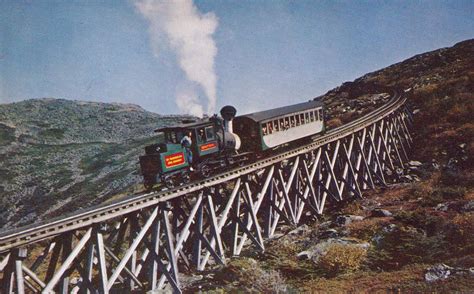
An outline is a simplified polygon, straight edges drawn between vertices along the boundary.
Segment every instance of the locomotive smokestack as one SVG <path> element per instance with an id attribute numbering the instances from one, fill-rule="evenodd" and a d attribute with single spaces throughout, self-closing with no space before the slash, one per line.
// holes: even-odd
<path id="1" fill-rule="evenodd" d="M 232 121 L 236 114 L 237 110 L 233 106 L 227 105 L 222 108 L 220 112 L 221 115 L 224 120 L 224 127 L 227 132 L 232 133 L 233 133 L 233 130 Z"/>

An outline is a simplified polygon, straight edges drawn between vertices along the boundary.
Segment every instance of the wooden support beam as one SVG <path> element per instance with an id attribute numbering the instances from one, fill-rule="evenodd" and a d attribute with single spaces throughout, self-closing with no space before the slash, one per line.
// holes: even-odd
<path id="1" fill-rule="evenodd" d="M 149 247 L 150 253 L 151 251 L 150 258 L 151 262 L 150 263 L 149 273 L 148 284 L 150 290 L 155 290 L 157 285 L 158 279 L 158 263 L 157 259 L 159 258 L 160 240 L 161 223 L 159 218 L 155 218 L 155 219 L 151 228 L 151 246 Z"/>
<path id="2" fill-rule="evenodd" d="M 59 257 L 60 255 L 63 242 L 61 241 L 63 240 L 58 237 L 56 237 L 54 242 L 56 245 L 53 250 L 49 263 L 45 278 L 45 281 L 50 281 L 52 278 L 56 270 L 58 263 Z"/>
<path id="3" fill-rule="evenodd" d="M 399 152 L 398 148 L 397 143 L 392 133 L 393 131 L 393 125 L 389 123 L 389 125 L 387 126 L 389 130 L 388 134 L 389 134 L 392 144 L 392 146 L 396 152 L 396 154 L 400 164 L 401 169 L 402 168 L 404 167 L 404 163 Z"/>
<path id="4" fill-rule="evenodd" d="M 42 293 L 50 293 L 59 281 L 63 275 L 83 248 L 88 241 L 91 236 L 92 228 L 89 228 L 75 247 L 63 262 L 58 271 L 54 273 L 54 276 L 50 279 L 48 283 L 43 290 Z"/>
<path id="5" fill-rule="evenodd" d="M 236 196 L 235 200 L 233 215 L 233 228 L 231 248 L 233 257 L 234 256 L 238 256 L 240 252 L 238 252 L 238 248 L 239 228 L 239 223 L 238 221 L 240 217 L 240 209 L 241 195 L 241 191 L 239 191 Z"/>
<path id="6" fill-rule="evenodd" d="M 373 137 L 372 133 L 369 132 L 368 135 L 372 150 L 374 151 L 373 154 L 374 154 L 375 162 L 373 171 L 374 173 L 381 182 L 381 184 L 385 185 L 386 186 L 387 185 L 385 179 L 384 173 L 380 162 L 379 154 L 377 153 L 374 141 L 374 137 Z"/>
<path id="7" fill-rule="evenodd" d="M 201 259 L 202 251 L 202 242 L 200 238 L 195 238 L 193 251 L 194 250 L 194 257 L 193 261 L 196 268 L 198 271 L 200 268 Z M 199 203 L 195 228 L 195 234 L 200 235 L 204 234 L 203 233 L 203 218 L 204 214 L 203 210 L 203 206 Z M 202 195 L 200 195 L 201 199 L 202 201 Z"/>
<path id="8" fill-rule="evenodd" d="M 292 222 L 292 224 L 296 225 L 296 215 L 291 204 L 292 204 L 288 192 L 289 192 L 289 188 L 285 188 L 290 186 L 293 180 L 291 176 L 287 183 L 285 183 L 281 170 L 279 170 L 278 173 L 279 178 L 279 182 L 281 186 L 281 189 L 279 189 L 278 185 L 276 186 L 275 187 L 278 192 L 283 196 L 283 200 L 282 200 L 284 205 L 289 212 L 288 218 L 290 218 Z"/>
<path id="9" fill-rule="evenodd" d="M 62 251 L 61 262 L 63 265 L 66 261 L 72 250 L 72 245 L 73 233 L 67 233 L 63 235 L 62 240 Z M 60 278 L 59 289 L 59 293 L 67 294 L 69 291 L 69 277 L 71 272 L 70 268 L 72 267 L 72 263 L 66 270 Z"/>
<path id="10" fill-rule="evenodd" d="M 126 252 L 120 262 L 117 266 L 109 279 L 107 283 L 107 288 L 111 290 L 111 288 L 121 272 L 134 253 L 136 249 L 151 226 L 158 213 L 158 207 L 155 207 L 153 211 L 144 225 L 133 241 L 131 245 Z M 132 274 L 134 269 L 131 269 Z"/>
<path id="11" fill-rule="evenodd" d="M 175 291 L 180 291 L 179 287 L 178 270 L 177 261 L 174 252 L 173 236 L 170 225 L 168 216 L 168 212 L 162 206 L 161 211 L 161 220 L 163 224 L 163 228 L 165 233 L 165 249 L 167 253 L 169 262 L 171 266 L 171 274 L 172 278 L 175 282 L 173 287 Z M 157 287 L 161 288 L 162 284 Z"/>
<path id="12" fill-rule="evenodd" d="M 106 259 L 105 258 L 105 249 L 102 232 L 100 231 L 98 227 L 94 227 L 94 236 L 95 250 L 98 261 L 99 284 L 99 293 L 104 294 L 109 293 L 107 283 L 108 279 Z"/>
<path id="13" fill-rule="evenodd" d="M 321 157 L 322 149 L 318 147 L 317 155 L 310 157 L 314 160 L 310 162 L 311 166 L 311 172 L 309 172 L 307 162 L 303 161 L 304 174 L 306 179 L 306 185 L 305 189 L 303 193 L 303 199 L 308 199 L 310 192 L 316 210 L 319 215 L 320 205 L 320 199 L 318 199 L 314 186 L 313 182 L 314 182 L 316 172 L 319 165 L 320 157 Z M 298 223 L 300 219 L 303 212 L 305 206 L 304 202 L 300 207 L 296 215 Z"/>
<path id="14" fill-rule="evenodd" d="M 399 144 L 403 152 L 404 158 L 407 163 L 409 160 L 409 158 L 404 145 L 403 142 L 402 138 L 399 133 L 398 130 L 397 125 L 393 118 L 392 117 L 391 121 L 395 135 L 399 142 Z"/>
<path id="15" fill-rule="evenodd" d="M 28 277 L 38 285 L 42 289 L 47 285 L 31 270 L 24 265 L 22 265 L 23 272 L 24 272 L 26 277 Z"/>
<path id="16" fill-rule="evenodd" d="M 210 217 L 209 224 L 210 222 L 210 230 L 213 236 L 213 237 L 216 241 L 217 248 L 217 252 L 219 256 L 221 261 L 225 264 L 225 257 L 224 250 L 221 238 L 221 231 L 218 225 L 217 219 L 215 214 L 214 205 L 211 197 L 207 195 L 207 207 L 208 213 Z M 213 247 L 212 245 L 211 248 Z"/>

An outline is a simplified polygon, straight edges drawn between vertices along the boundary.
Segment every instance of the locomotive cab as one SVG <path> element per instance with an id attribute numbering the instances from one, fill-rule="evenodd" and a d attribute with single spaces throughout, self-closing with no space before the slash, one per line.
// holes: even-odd
<path id="1" fill-rule="evenodd" d="M 219 128 L 216 128 L 217 124 L 211 120 L 202 120 L 200 121 L 186 122 L 177 126 L 161 128 L 154 131 L 163 134 L 164 139 L 161 143 L 149 145 L 145 147 L 145 155 L 140 157 L 141 172 L 144 177 L 145 187 L 150 190 L 153 185 L 160 181 L 170 186 L 169 181 L 178 176 L 180 181 L 185 182 L 189 181 L 189 168 L 197 165 L 207 157 L 219 152 Z M 182 143 L 184 136 L 189 136 L 190 133 L 191 146 L 184 146 Z"/>
<path id="2" fill-rule="evenodd" d="M 186 156 L 185 150 L 181 145 L 180 141 L 184 135 L 184 130 L 177 130 L 169 129 L 167 130 L 156 130 L 163 134 L 164 140 L 159 143 L 150 145 L 145 147 L 145 155 L 139 157 L 140 162 L 141 172 L 144 177 L 144 185 L 147 190 L 151 189 L 153 185 L 160 181 L 166 182 L 170 175 L 177 173 L 181 173 L 181 171 L 190 165 Z"/>

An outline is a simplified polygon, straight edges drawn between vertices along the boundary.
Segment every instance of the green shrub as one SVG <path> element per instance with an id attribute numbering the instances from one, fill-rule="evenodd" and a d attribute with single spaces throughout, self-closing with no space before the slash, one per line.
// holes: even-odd
<path id="1" fill-rule="evenodd" d="M 232 285 L 226 289 L 230 292 L 239 291 L 242 291 L 246 293 L 284 293 L 288 291 L 288 287 L 285 280 L 278 271 L 272 270 L 266 270 L 260 267 L 260 264 L 256 261 L 250 258 L 234 258 L 222 270 L 216 273 L 215 279 L 223 281 Z"/>
<path id="2" fill-rule="evenodd" d="M 337 118 L 334 118 L 332 119 L 328 121 L 327 120 L 326 127 L 329 129 L 331 129 L 339 127 L 343 125 L 343 121 L 342 123 L 341 119 Z"/>
<path id="3" fill-rule="evenodd" d="M 415 228 L 419 228 L 426 232 L 428 236 L 430 236 L 445 229 L 447 224 L 444 218 L 429 213 L 424 210 L 420 209 L 421 210 L 407 211 L 400 211 L 395 217 L 395 219 L 403 223 L 403 224 L 411 226 Z"/>
<path id="4" fill-rule="evenodd" d="M 3 124 L 0 124 L 0 146 L 3 145 L 7 145 L 14 141 L 15 139 L 15 137 L 14 132 L 15 134 L 15 129 L 10 127 Z"/>
<path id="5" fill-rule="evenodd" d="M 369 265 L 374 269 L 394 270 L 408 264 L 412 264 L 422 262 L 433 262 L 437 261 L 441 258 L 449 255 L 448 245 L 443 234 L 439 234 L 429 237 L 422 230 L 409 226 L 401 226 L 382 234 L 378 243 L 375 247 L 371 249 L 368 255 Z"/>
<path id="6" fill-rule="evenodd" d="M 474 252 L 474 212 L 465 213 L 456 215 L 451 221 L 452 226 L 447 233 L 447 238 L 454 248 L 453 253 L 458 256 L 466 253 L 468 254 Z"/>
<path id="7" fill-rule="evenodd" d="M 437 192 L 441 195 L 443 199 L 449 200 L 458 199 L 462 199 L 468 190 L 464 187 L 458 186 L 453 186 L 451 187 L 445 187 L 439 188 Z"/>
<path id="8" fill-rule="evenodd" d="M 59 140 L 64 138 L 64 132 L 66 132 L 62 129 L 52 128 L 44 130 L 43 130 L 39 132 L 39 136 L 42 137 L 47 140 Z"/>
<path id="9" fill-rule="evenodd" d="M 359 246 L 352 245 L 336 244 L 331 244 L 327 251 L 325 255 L 320 258 L 318 264 L 327 274 L 331 275 L 335 275 L 339 273 L 353 271 L 359 269 L 363 263 L 366 257 L 367 251 L 363 248 Z"/>

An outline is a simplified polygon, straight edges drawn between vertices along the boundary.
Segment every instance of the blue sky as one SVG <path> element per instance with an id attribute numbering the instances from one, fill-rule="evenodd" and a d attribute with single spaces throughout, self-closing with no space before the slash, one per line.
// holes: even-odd
<path id="1" fill-rule="evenodd" d="M 344 82 L 400 61 L 419 53 L 453 45 L 457 42 L 474 37 L 474 1 L 223 1 L 194 1 L 200 13 L 212 13 L 217 17 L 218 25 L 212 37 L 217 48 L 214 67 L 217 78 L 217 109 L 228 104 L 235 105 L 240 113 L 262 110 L 306 100 L 320 95 Z M 108 102 L 135 103 L 150 111 L 165 114 L 179 113 L 175 98 L 180 88 L 190 84 L 179 65 L 175 51 L 165 45 L 158 55 L 154 54 L 150 38 L 148 21 L 137 11 L 134 0 L 97 1 L 28 1 L 0 0 L 0 104 L 32 98 L 49 97 Z M 205 104 L 205 92 L 198 90 L 199 99 Z"/>

